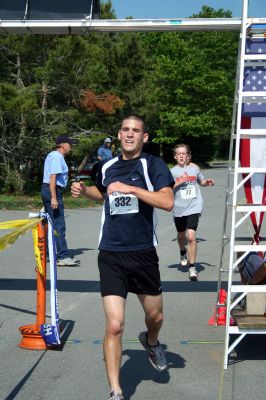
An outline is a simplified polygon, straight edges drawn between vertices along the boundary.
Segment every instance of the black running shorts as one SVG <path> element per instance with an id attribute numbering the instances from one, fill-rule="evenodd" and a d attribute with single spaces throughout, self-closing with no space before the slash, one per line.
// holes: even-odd
<path id="1" fill-rule="evenodd" d="M 177 232 L 183 232 L 189 229 L 196 231 L 198 225 L 200 214 L 191 214 L 191 215 L 180 217 L 174 217 L 175 227 L 176 225 Z"/>
<path id="2" fill-rule="evenodd" d="M 98 265 L 100 274 L 101 294 L 103 297 L 109 295 L 117 295 L 126 298 L 129 291 L 136 294 L 158 295 L 162 293 L 161 286 L 158 258 L 155 248 L 147 251 L 119 252 L 113 252 L 100 250 L 98 257 Z"/>

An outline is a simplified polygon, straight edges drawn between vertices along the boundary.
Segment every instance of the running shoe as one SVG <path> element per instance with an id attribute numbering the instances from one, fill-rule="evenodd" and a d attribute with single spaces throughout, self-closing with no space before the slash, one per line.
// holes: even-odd
<path id="1" fill-rule="evenodd" d="M 180 265 L 185 267 L 185 265 L 186 267 L 188 263 L 187 256 L 186 254 L 180 257 Z"/>
<path id="2" fill-rule="evenodd" d="M 110 396 L 108 400 L 124 400 L 124 396 L 116 391 L 112 391 L 110 394 Z"/>
<path id="3" fill-rule="evenodd" d="M 148 333 L 146 332 L 141 332 L 139 335 L 139 340 L 143 347 L 145 348 L 149 355 L 149 359 L 153 367 L 160 372 L 166 370 L 168 366 L 167 363 L 164 350 L 158 341 L 156 346 L 150 346 L 147 341 Z"/>
<path id="4" fill-rule="evenodd" d="M 197 281 L 198 279 L 198 274 L 195 267 L 190 267 L 189 270 L 189 279 L 192 281 Z"/>
<path id="5" fill-rule="evenodd" d="M 56 266 L 75 266 L 80 264 L 80 261 L 73 258 L 68 257 L 68 258 L 61 259 L 57 260 L 56 264 L 58 265 Z"/>

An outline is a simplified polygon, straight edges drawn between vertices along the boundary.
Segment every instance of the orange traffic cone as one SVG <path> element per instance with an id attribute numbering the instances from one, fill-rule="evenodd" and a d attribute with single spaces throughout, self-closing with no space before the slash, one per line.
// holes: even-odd
<path id="1" fill-rule="evenodd" d="M 226 305 L 227 293 L 224 289 L 220 289 L 219 292 L 219 299 L 218 297 L 219 304 L 224 304 L 225 306 L 219 306 L 218 309 L 218 315 L 216 318 L 216 306 L 215 308 L 213 317 L 210 318 L 208 322 L 209 325 L 224 325 L 226 324 Z"/>

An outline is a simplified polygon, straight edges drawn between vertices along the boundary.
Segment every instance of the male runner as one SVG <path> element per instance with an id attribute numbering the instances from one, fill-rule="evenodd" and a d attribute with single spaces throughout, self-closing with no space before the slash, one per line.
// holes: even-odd
<path id="1" fill-rule="evenodd" d="M 106 321 L 106 327 L 103 348 L 108 380 L 110 385 L 110 395 L 109 400 L 124 400 L 119 378 L 122 352 L 121 344 L 125 315 L 125 302 L 128 292 L 136 293 L 144 310 L 147 331 L 139 333 L 139 340 L 148 353 L 151 364 L 159 371 L 163 371 L 167 368 L 167 364 L 164 352 L 158 340 L 158 336 L 163 320 L 163 309 L 158 258 L 155 248 L 157 241 L 155 230 L 156 222 L 156 213 L 155 208 L 171 211 L 174 203 L 172 190 L 173 180 L 170 172 L 164 162 L 159 158 L 142 152 L 143 144 L 149 139 L 143 119 L 136 115 L 130 115 L 123 119 L 118 135 L 121 145 L 121 155 L 114 158 L 104 163 L 98 174 L 96 186 L 87 187 L 81 182 L 72 184 L 72 195 L 76 197 L 82 195 L 95 200 L 104 200 L 101 231 L 100 230 L 98 265 L 100 274 L 101 290 Z"/>

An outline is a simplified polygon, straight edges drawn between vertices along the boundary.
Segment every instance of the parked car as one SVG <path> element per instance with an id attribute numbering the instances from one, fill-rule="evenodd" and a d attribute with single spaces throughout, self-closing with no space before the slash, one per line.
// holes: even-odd
<path id="1" fill-rule="evenodd" d="M 71 165 L 69 169 L 69 176 L 71 180 L 78 179 L 82 180 L 86 179 L 90 179 L 94 181 L 96 180 L 96 176 L 98 171 L 99 162 L 97 158 L 96 157 L 88 160 L 86 164 L 82 170 L 78 172 L 78 168 L 76 164 Z"/>

